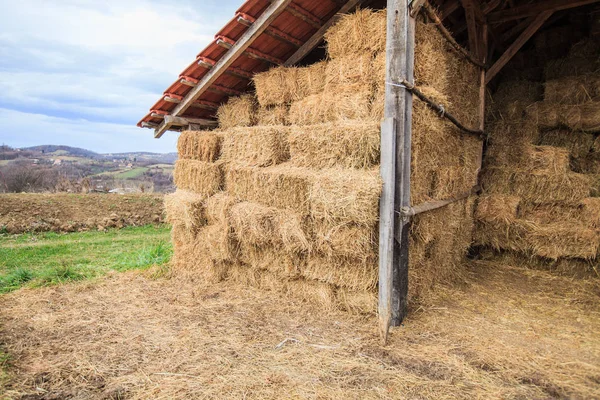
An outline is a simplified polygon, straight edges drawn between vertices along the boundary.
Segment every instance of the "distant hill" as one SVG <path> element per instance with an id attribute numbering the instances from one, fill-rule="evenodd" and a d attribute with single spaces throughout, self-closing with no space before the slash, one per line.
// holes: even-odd
<path id="1" fill-rule="evenodd" d="M 127 152 L 125 153 L 111 153 L 101 155 L 105 158 L 110 159 L 127 159 L 131 160 L 135 158 L 139 161 L 146 160 L 150 160 L 155 161 L 158 163 L 172 164 L 176 161 L 178 157 L 177 153 L 162 153 L 140 152 Z"/>
<path id="2" fill-rule="evenodd" d="M 92 151 L 80 148 L 73 147 L 62 145 L 40 145 L 36 146 L 24 148 L 21 150 L 27 151 L 42 152 L 40 153 L 47 154 L 59 152 L 61 156 L 62 155 L 69 155 L 77 157 L 94 158 L 100 157 L 100 154 L 96 153 Z"/>

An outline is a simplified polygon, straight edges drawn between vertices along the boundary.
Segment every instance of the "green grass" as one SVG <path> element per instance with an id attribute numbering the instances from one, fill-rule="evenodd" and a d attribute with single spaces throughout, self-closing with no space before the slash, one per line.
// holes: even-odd
<path id="1" fill-rule="evenodd" d="M 170 227 L 166 226 L 159 227 L 147 226 L 145 227 L 132 227 L 104 232 L 86 232 L 66 234 L 49 233 L 14 235 L 0 234 L 0 293 L 5 293 L 24 287 L 39 287 L 92 278 L 113 271 L 125 271 L 135 269 L 144 269 L 154 266 L 164 267 L 170 260 L 172 253 L 169 237 Z"/>
<path id="2" fill-rule="evenodd" d="M 147 171 L 147 167 L 137 167 L 114 175 L 115 178 L 120 179 L 134 179 L 142 175 Z"/>

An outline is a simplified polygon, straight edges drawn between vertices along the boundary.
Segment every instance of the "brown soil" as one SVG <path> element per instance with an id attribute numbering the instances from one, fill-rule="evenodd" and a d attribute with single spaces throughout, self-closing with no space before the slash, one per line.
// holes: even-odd
<path id="1" fill-rule="evenodd" d="M 128 195 L 106 194 L 0 194 L 0 229 L 9 233 L 38 232 L 48 231 L 63 232 L 69 232 L 93 229 L 103 230 L 107 228 L 121 228 L 125 226 L 136 226 L 159 223 L 163 223 L 163 195 L 144 194 Z"/>
<path id="2" fill-rule="evenodd" d="M 436 299 L 412 312 L 409 321 L 393 332 L 390 344 L 383 346 L 376 332 L 376 319 L 350 315 L 339 311 L 325 312 L 310 304 L 297 302 L 274 292 L 260 291 L 227 283 L 209 285 L 201 282 L 155 279 L 136 273 L 111 276 L 101 281 L 34 290 L 27 289 L 0 297 L 0 344 L 12 357 L 11 377 L 3 395 L 11 399 L 181 399 L 261 398 L 368 399 L 382 398 L 437 399 L 477 398 L 496 399 L 600 398 L 600 282 L 575 280 L 490 263 L 476 262 L 469 267 L 470 279 L 462 289 L 441 288 Z"/>

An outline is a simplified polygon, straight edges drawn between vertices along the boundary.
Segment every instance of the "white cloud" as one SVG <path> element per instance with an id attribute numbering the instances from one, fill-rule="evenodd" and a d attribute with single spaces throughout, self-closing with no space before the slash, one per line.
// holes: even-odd
<path id="1" fill-rule="evenodd" d="M 151 137 L 150 131 L 135 128 L 134 124 L 142 117 L 178 75 L 211 40 L 220 27 L 230 19 L 242 0 L 165 1 L 151 0 L 135 0 L 98 2 L 94 0 L 66 0 L 58 1 L 36 0 L 14 1 L 0 0 L 0 8 L 11 11 L 0 14 L 0 104 L 3 127 L 0 139 L 8 135 L 23 141 L 15 132 L 26 135 L 30 144 L 55 143 L 53 138 L 62 138 L 63 142 L 57 144 L 74 144 L 65 140 L 74 140 L 82 147 L 98 150 L 92 146 L 104 144 L 93 139 L 105 127 L 109 136 L 118 131 L 123 138 L 110 144 L 114 147 L 122 143 L 143 143 L 138 139 L 130 142 L 128 138 Z M 45 126 L 52 129 L 52 136 L 27 121 L 23 114 L 31 115 L 31 120 L 44 121 Z M 82 126 L 92 126 L 87 134 L 76 135 L 76 131 L 84 131 Z M 19 124 L 7 122 L 5 118 L 18 118 Z M 160 148 L 152 139 L 152 148 Z M 59 132 L 64 124 L 65 134 Z M 25 123 L 27 130 L 20 128 Z"/>

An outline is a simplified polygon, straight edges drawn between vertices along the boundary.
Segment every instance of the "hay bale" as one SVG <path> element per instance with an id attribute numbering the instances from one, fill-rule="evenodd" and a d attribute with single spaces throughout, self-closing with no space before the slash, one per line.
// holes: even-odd
<path id="1" fill-rule="evenodd" d="M 239 256 L 240 260 L 251 268 L 260 271 L 268 271 L 287 278 L 301 278 L 301 271 L 306 267 L 306 257 L 303 255 L 286 251 L 279 248 L 269 246 L 265 247 L 259 247 L 242 243 L 240 248 L 240 252 Z"/>
<path id="2" fill-rule="evenodd" d="M 531 105 L 527 110 L 528 115 L 535 120 L 540 128 L 545 129 L 554 129 L 563 127 L 578 131 L 595 132 L 600 132 L 600 101 L 596 102 L 592 101 L 584 104 L 574 105 L 568 105 L 543 102 L 539 102 Z"/>
<path id="3" fill-rule="evenodd" d="M 333 59 L 343 57 L 347 55 L 361 53 L 367 53 L 374 54 L 385 51 L 386 35 L 385 36 L 387 20 L 385 10 L 375 11 L 368 9 L 360 9 L 355 12 L 341 16 L 337 23 L 328 30 L 325 35 L 325 39 L 329 56 Z"/>
<path id="4" fill-rule="evenodd" d="M 238 200 L 224 192 L 219 192 L 214 195 L 207 198 L 205 202 L 205 213 L 208 223 L 213 225 L 226 223 L 229 219 L 230 212 L 233 206 L 238 203 Z"/>
<path id="5" fill-rule="evenodd" d="M 595 228 L 600 228 L 600 198 L 587 198 L 582 200 L 580 204 L 580 208 L 581 212 L 580 217 L 581 221 L 586 223 L 588 227 Z"/>
<path id="6" fill-rule="evenodd" d="M 441 92 L 445 93 L 449 83 L 447 69 L 448 58 L 451 51 L 448 42 L 433 23 L 429 24 L 428 23 L 418 22 L 415 28 L 415 50 L 414 77 L 416 86 L 426 86 L 434 88 Z"/>
<path id="7" fill-rule="evenodd" d="M 177 145 L 178 154 L 180 159 L 189 159 L 208 162 L 214 162 L 220 157 L 222 136 L 211 131 L 185 131 L 180 134 Z"/>
<path id="8" fill-rule="evenodd" d="M 226 162 L 234 162 L 240 165 L 263 167 L 279 164 L 289 159 L 289 145 L 287 139 L 289 132 L 289 128 L 282 126 L 258 126 L 260 127 L 237 128 L 231 129 L 224 134 L 224 138 L 222 146 L 222 160 Z"/>
<path id="9" fill-rule="evenodd" d="M 324 61 L 321 61 L 306 67 L 302 67 L 298 69 L 298 75 L 297 75 L 300 92 L 298 95 L 298 99 L 313 95 L 320 93 L 324 90 L 326 74 L 325 74 L 328 62 Z"/>
<path id="10" fill-rule="evenodd" d="M 259 104 L 264 107 L 277 105 L 286 104 L 299 99 L 302 97 L 299 77 L 299 69 L 295 67 L 282 67 L 276 67 L 261 73 L 255 74 L 253 79 Z"/>
<path id="11" fill-rule="evenodd" d="M 357 53 L 359 54 L 352 54 L 332 60 L 327 63 L 325 71 L 325 88 L 331 88 L 336 89 L 340 87 L 351 85 L 357 85 L 364 88 L 364 90 L 371 90 L 374 83 L 373 58 L 371 54 Z"/>
<path id="12" fill-rule="evenodd" d="M 380 154 L 379 150 L 380 142 L 380 131 L 379 124 L 370 122 L 348 122 L 344 123 L 332 123 L 303 126 L 292 126 L 289 138 L 291 164 L 303 167 L 318 168 L 327 168 L 334 167 L 364 169 L 372 167 L 379 163 Z"/>
<path id="13" fill-rule="evenodd" d="M 286 210 L 280 210 L 276 208 L 264 206 L 256 203 L 248 202 L 241 202 L 232 207 L 229 217 L 229 222 L 237 238 L 238 242 L 246 246 L 264 247 L 265 246 L 273 246 L 290 253 L 297 253 L 308 252 L 311 248 L 304 230 L 301 217 Z"/>
<path id="14" fill-rule="evenodd" d="M 164 199 L 165 208 L 167 216 L 167 222 L 173 225 L 183 226 L 187 230 L 196 232 L 207 223 L 204 203 L 205 197 L 189 191 L 181 190 L 177 190 L 175 193 L 166 195 Z"/>
<path id="15" fill-rule="evenodd" d="M 349 120 L 364 120 L 369 119 L 371 113 L 370 110 L 372 95 L 372 88 L 366 89 L 363 84 L 356 84 L 352 85 L 335 88 L 329 86 L 326 91 L 320 94 L 308 96 L 301 100 L 293 102 L 290 109 L 289 120 L 292 125 L 310 125 L 329 122 L 341 122 Z"/>
<path id="16" fill-rule="evenodd" d="M 314 237 L 314 250 L 329 258 L 344 257 L 359 260 L 376 259 L 378 247 L 377 230 L 377 226 L 367 226 L 348 223 L 333 223 L 326 221 L 317 219 L 312 222 L 312 229 Z"/>
<path id="17" fill-rule="evenodd" d="M 564 202 L 565 203 L 577 203 L 581 200 L 590 196 L 591 182 L 590 177 L 582 174 L 572 173 L 527 172 L 516 169 L 496 167 L 487 167 L 482 176 L 482 185 L 489 194 L 508 194 L 520 197 L 526 201 L 537 204 Z"/>
<path id="18" fill-rule="evenodd" d="M 582 104 L 586 102 L 600 98 L 600 74 L 587 74 L 574 77 L 568 77 L 547 81 L 544 85 L 544 100 L 551 103 L 574 104 Z"/>
<path id="19" fill-rule="evenodd" d="M 198 248 L 194 255 L 200 260 L 208 260 L 220 262 L 237 260 L 239 252 L 239 245 L 230 226 L 226 223 L 219 223 L 209 225 L 202 229 L 198 234 L 196 240 Z M 190 260 L 190 264 L 196 262 L 196 260 Z"/>
<path id="20" fill-rule="evenodd" d="M 600 246 L 600 235 L 597 230 L 585 228 L 580 226 L 572 225 L 568 225 L 560 221 L 555 223 L 541 226 L 535 226 L 527 237 L 527 241 L 532 251 L 535 255 L 555 260 L 565 257 L 570 258 L 593 259 L 597 257 Z"/>
<path id="21" fill-rule="evenodd" d="M 539 141 L 539 134 L 536 123 L 529 119 L 515 123 L 508 123 L 503 120 L 497 121 L 489 125 L 486 131 L 490 134 L 486 155 L 484 161 L 486 165 L 493 167 L 511 167 L 515 165 L 524 165 L 528 163 L 529 151 L 531 144 Z"/>
<path id="22" fill-rule="evenodd" d="M 504 225 L 508 225 L 516 220 L 519 214 L 519 209 L 521 201 L 520 197 L 496 194 L 494 195 L 487 195 L 479 198 L 476 208 L 475 217 L 476 221 L 493 224 L 500 223 Z"/>
<path id="23" fill-rule="evenodd" d="M 490 112 L 487 118 L 500 119 L 508 119 L 521 118 L 525 110 L 528 106 L 542 99 L 543 87 L 541 83 L 524 80 L 508 80 L 500 83 L 497 89 L 488 105 Z"/>
<path id="24" fill-rule="evenodd" d="M 210 196 L 220 191 L 223 185 L 223 176 L 221 164 L 192 160 L 183 159 L 176 162 L 174 172 L 174 181 L 176 186 L 181 189 L 192 191 L 204 196 Z"/>
<path id="25" fill-rule="evenodd" d="M 257 107 L 256 98 L 251 94 L 247 94 L 237 97 L 232 97 L 225 103 L 221 105 L 217 111 L 217 117 L 219 122 L 219 126 L 223 129 L 228 129 L 234 127 L 246 127 L 255 125 L 256 121 L 256 111 Z"/>
<path id="26" fill-rule="evenodd" d="M 535 172 L 560 173 L 567 173 L 570 169 L 570 155 L 568 150 L 562 148 L 550 146 L 528 146 L 527 154 L 528 154 L 526 165 L 516 165 L 519 169 Z"/>
<path id="27" fill-rule="evenodd" d="M 379 201 L 382 185 L 378 170 L 364 171 L 330 169 L 323 171 L 316 175 L 309 194 L 311 209 L 311 217 L 333 222 L 348 222 L 368 226 L 372 226 L 377 223 L 379 214 Z"/>
<path id="28" fill-rule="evenodd" d="M 178 253 L 180 250 L 184 251 L 195 242 L 197 231 L 191 230 L 186 227 L 184 223 L 178 222 L 174 222 L 172 226 L 171 235 L 171 242 L 174 247 L 174 253 Z"/>
<path id="29" fill-rule="evenodd" d="M 574 133 L 570 131 L 562 129 L 558 129 L 540 133 L 538 145 L 552 146 L 566 148 L 569 152 L 571 157 L 577 159 L 587 156 L 593 149 L 595 138 L 596 137 L 592 134 L 582 132 Z"/>
<path id="30" fill-rule="evenodd" d="M 294 167 L 287 164 L 265 168 L 259 168 L 229 165 L 226 170 L 226 188 L 230 195 L 242 201 L 250 201 L 269 206 L 292 210 L 302 216 L 308 215 L 309 211 L 308 197 L 313 176 L 313 172 L 306 169 Z"/>
<path id="31" fill-rule="evenodd" d="M 371 291 L 376 288 L 378 280 L 378 265 L 376 259 L 364 260 L 358 260 L 342 257 L 330 258 L 315 254 L 310 254 L 306 267 L 302 270 L 302 274 L 306 279 L 318 281 L 353 290 L 366 291 Z"/>
<path id="32" fill-rule="evenodd" d="M 257 113 L 257 125 L 261 126 L 282 125 L 288 125 L 289 106 L 286 104 L 280 104 L 282 105 L 266 106 L 259 106 Z"/>

